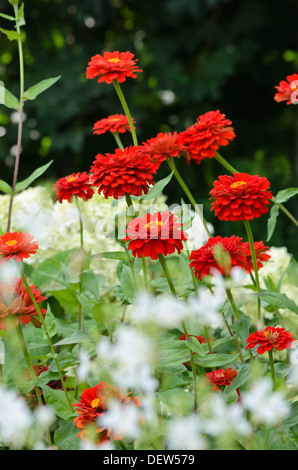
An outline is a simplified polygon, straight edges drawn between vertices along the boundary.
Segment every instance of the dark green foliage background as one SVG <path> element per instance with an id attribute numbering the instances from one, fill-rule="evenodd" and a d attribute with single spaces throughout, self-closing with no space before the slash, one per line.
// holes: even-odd
<path id="1" fill-rule="evenodd" d="M 298 165 L 298 106 L 274 102 L 275 86 L 288 75 L 298 72 L 297 21 L 298 5 L 296 0 L 277 1 L 234 0 L 150 0 L 146 2 L 135 0 L 24 0 L 26 21 L 24 47 L 25 67 L 25 89 L 43 79 L 61 75 L 61 79 L 34 102 L 26 102 L 21 170 L 22 180 L 35 169 L 50 160 L 55 159 L 46 176 L 54 180 L 75 171 L 88 171 L 97 153 L 113 152 L 115 144 L 111 135 L 93 136 L 92 129 L 94 122 L 110 114 L 123 112 L 112 85 L 100 84 L 85 78 L 86 65 L 92 56 L 105 50 L 131 51 L 135 54 L 144 73 L 138 75 L 137 80 L 128 80 L 121 86 L 137 123 L 137 132 L 140 143 L 162 131 L 182 131 L 202 113 L 218 109 L 232 120 L 236 135 L 235 141 L 221 151 L 222 155 L 241 171 L 267 176 L 271 183 L 273 194 L 282 189 L 297 185 Z M 193 164 L 189 166 L 182 160 L 177 164 L 199 203 L 204 203 L 205 218 L 213 223 L 218 234 L 225 235 L 239 234 L 245 236 L 242 223 L 219 223 L 209 211 L 208 193 L 216 176 L 227 173 L 215 160 L 204 161 L 200 166 Z M 10 183 L 12 179 L 13 161 L 10 152 L 16 141 L 17 125 L 10 121 L 11 110 L 0 107 L 0 126 L 5 127 L 6 133 L 0 140 L 0 178 Z M 0 78 L 8 89 L 18 96 L 19 74 L 16 41 L 11 42 L 2 34 L 0 40 Z M 269 244 L 279 246 L 287 246 L 290 252 L 297 255 L 297 229 L 282 213 L 278 220 L 278 226 Z M 252 222 L 252 228 L 256 239 L 266 239 L 268 215 Z M 166 189 L 169 202 L 179 202 L 182 195 L 173 179 Z M 162 103 L 159 91 L 170 90 L 175 94 L 175 101 L 168 106 Z M 0 12 L 13 15 L 12 7 L 6 0 L 0 0 Z M 285 204 L 297 218 L 297 196 Z M 168 169 L 164 163 L 156 179 L 166 176 Z M 12 24 L 1 17 L 1 26 L 9 30 Z M 124 145 L 130 145 L 130 135 L 124 137 Z"/>

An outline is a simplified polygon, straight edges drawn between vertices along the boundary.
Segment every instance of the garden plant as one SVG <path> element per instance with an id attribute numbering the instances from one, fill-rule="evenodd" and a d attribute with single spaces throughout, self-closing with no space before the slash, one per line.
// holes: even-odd
<path id="1" fill-rule="evenodd" d="M 298 220 L 287 208 L 287 201 L 298 194 L 298 188 L 292 187 L 273 194 L 267 176 L 238 171 L 228 160 L 227 148 L 236 137 L 232 122 L 223 110 L 215 109 L 194 117 L 192 123 L 182 131 L 161 132 L 143 142 L 138 141 L 138 124 L 125 97 L 125 85 L 129 81 L 138 86 L 137 77 L 143 73 L 142 65 L 132 51 L 97 51 L 81 65 L 86 77 L 86 87 L 112 88 L 119 113 L 99 117 L 90 132 L 99 151 L 93 158 L 93 164 L 68 175 L 61 175 L 50 190 L 38 183 L 53 162 L 49 160 L 24 179 L 20 178 L 22 170 L 22 149 L 23 115 L 28 100 L 35 100 L 50 87 L 59 87 L 59 76 L 43 79 L 27 89 L 23 53 L 25 23 L 24 4 L 16 0 L 9 0 L 12 15 L 0 13 L 0 18 L 11 22 L 12 28 L 0 30 L 19 49 L 19 97 L 12 94 L 7 83 L 0 86 L 0 105 L 18 113 L 18 127 L 13 182 L 0 180 L 0 357 L 0 448 L 4 450 L 94 450 L 298 450 L 298 322 L 298 264 L 285 247 L 269 246 L 281 212 L 298 232 Z M 206 158 L 217 161 L 217 176 L 209 190 L 210 210 L 195 199 L 183 176 L 183 168 L 191 166 L 194 173 L 203 171 Z M 271 95 L 277 106 L 295 106 L 298 102 L 298 73 L 282 79 Z M 210 211 L 220 220 L 229 224 L 230 236 L 221 236 L 208 220 Z M 167 185 L 176 185 L 178 194 L 184 194 L 173 205 L 167 205 Z M 101 135 L 110 134 L 110 153 L 100 153 Z M 263 219 L 263 240 L 254 238 L 254 223 Z M 246 237 L 237 236 L 238 222 L 244 225 Z M 159 177 L 160 166 L 167 169 L 167 177 Z M 131 137 L 130 145 L 124 146 L 123 135 Z"/>

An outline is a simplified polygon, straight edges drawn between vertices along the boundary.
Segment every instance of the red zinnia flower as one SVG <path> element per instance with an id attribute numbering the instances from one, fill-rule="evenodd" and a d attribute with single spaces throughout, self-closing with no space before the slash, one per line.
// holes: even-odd
<path id="1" fill-rule="evenodd" d="M 242 241 L 242 238 L 232 235 L 234 236 L 221 238 L 221 236 L 211 237 L 206 244 L 197 250 L 191 252 L 189 260 L 191 261 L 190 266 L 193 270 L 196 277 L 198 277 L 200 281 L 206 276 L 212 274 L 212 269 L 217 269 L 222 274 L 229 276 L 232 268 L 238 266 L 247 270 L 247 253 L 245 245 Z"/>
<path id="2" fill-rule="evenodd" d="M 271 192 L 267 191 L 271 183 L 266 178 L 255 175 L 250 175 L 246 173 L 234 173 L 234 176 L 224 175 L 214 182 L 214 188 L 209 192 L 214 200 L 211 206 L 211 210 L 215 209 L 215 215 L 221 220 L 229 221 L 244 220 L 251 220 L 260 217 L 269 210 L 267 207 L 272 196 Z"/>
<path id="3" fill-rule="evenodd" d="M 19 262 L 23 261 L 24 258 L 29 258 L 31 254 L 35 254 L 38 248 L 38 243 L 34 241 L 34 237 L 28 233 L 24 233 L 22 231 L 18 232 L 8 232 L 0 237 L 0 265 L 10 260 L 14 259 Z"/>
<path id="4" fill-rule="evenodd" d="M 65 177 L 61 178 L 54 184 L 53 189 L 56 193 L 56 198 L 61 204 L 65 199 L 70 203 L 72 202 L 74 195 L 86 201 L 93 197 L 94 191 L 92 188 L 92 184 L 90 180 L 90 176 L 86 172 L 74 173 Z"/>
<path id="5" fill-rule="evenodd" d="M 295 74 L 287 76 L 287 81 L 283 80 L 279 83 L 279 85 L 275 87 L 278 91 L 275 95 L 274 98 L 276 102 L 287 101 L 287 105 L 293 104 L 297 104 L 298 102 L 298 74 Z"/>
<path id="6" fill-rule="evenodd" d="M 149 155 L 140 155 L 138 146 L 132 146 L 122 150 L 119 148 L 115 150 L 115 154 L 97 155 L 91 169 L 93 184 L 98 187 L 98 193 L 103 192 L 105 198 L 112 196 L 116 199 L 118 199 L 127 193 L 131 195 L 140 196 L 147 193 L 149 188 L 149 184 L 154 184 L 153 179 L 153 174 L 155 173 L 154 166 Z"/>
<path id="7" fill-rule="evenodd" d="M 195 160 L 199 164 L 204 158 L 211 158 L 215 157 L 217 149 L 221 146 L 225 146 L 229 144 L 229 142 L 235 138 L 234 128 L 230 126 L 233 123 L 217 110 L 208 112 L 198 117 L 196 123 L 179 134 L 177 138 L 177 142 L 186 146 L 191 159 Z"/>
<path id="8" fill-rule="evenodd" d="M 120 114 L 114 114 L 116 115 L 111 115 L 106 118 L 100 120 L 95 123 L 93 129 L 93 133 L 99 135 L 109 131 L 109 132 L 114 133 L 123 133 L 127 131 L 130 131 L 130 127 L 127 116 Z M 134 124 L 136 122 L 132 119 Z"/>
<path id="9" fill-rule="evenodd" d="M 137 397 L 131 397 L 128 395 L 123 395 L 113 386 L 104 382 L 100 382 L 98 385 L 84 390 L 78 403 L 72 405 L 77 408 L 77 412 L 79 416 L 74 419 L 74 424 L 80 431 L 77 436 L 85 440 L 87 428 L 91 423 L 95 424 L 98 417 L 103 415 L 107 411 L 109 399 L 117 399 L 125 405 L 131 401 L 137 406 L 141 404 Z M 110 436 L 117 441 L 122 437 L 113 435 L 110 428 L 98 428 L 97 430 L 99 443 L 109 440 Z"/>
<path id="10" fill-rule="evenodd" d="M 125 81 L 127 77 L 136 78 L 136 73 L 143 71 L 136 66 L 137 59 L 133 59 L 135 55 L 129 52 L 130 51 L 124 52 L 115 51 L 113 52 L 104 52 L 104 55 L 97 54 L 91 58 L 86 71 L 86 75 L 89 80 L 99 76 L 98 82 L 105 82 L 109 84 L 115 80 L 121 83 Z"/>
<path id="11" fill-rule="evenodd" d="M 143 256 L 156 260 L 159 254 L 167 255 L 174 253 L 176 249 L 180 253 L 183 248 L 182 240 L 183 241 L 187 240 L 187 236 L 182 230 L 181 224 L 175 214 L 166 211 L 162 213 L 158 212 L 152 214 L 148 213 L 141 217 L 132 219 L 128 224 L 127 229 L 127 236 L 123 241 L 129 241 L 128 249 L 132 251 L 133 256 L 140 258 Z"/>
<path id="12" fill-rule="evenodd" d="M 207 373 L 206 374 L 207 379 L 209 380 L 211 384 L 213 384 L 212 390 L 215 391 L 219 391 L 221 387 L 225 386 L 229 386 L 239 373 L 231 368 L 227 368 L 226 370 L 222 369 L 221 369 Z"/>
<path id="13" fill-rule="evenodd" d="M 246 341 L 247 345 L 245 349 L 253 348 L 257 345 L 261 345 L 257 349 L 258 354 L 263 354 L 267 351 L 270 351 L 274 348 L 279 351 L 290 348 L 291 343 L 295 341 L 292 334 L 287 331 L 283 328 L 267 326 L 265 329 L 254 332 L 249 335 Z"/>
<path id="14" fill-rule="evenodd" d="M 16 325 L 20 322 L 23 324 L 27 324 L 31 321 L 36 326 L 40 326 L 40 322 L 34 318 L 38 313 L 30 296 L 21 278 L 19 278 L 14 286 L 5 287 L 4 285 L 0 286 L 0 328 L 5 330 L 6 322 L 12 319 Z M 40 291 L 33 285 L 30 287 L 38 305 L 48 298 L 43 296 L 42 296 Z M 45 315 L 47 309 L 41 309 L 41 313 Z"/>
<path id="15" fill-rule="evenodd" d="M 185 145 L 181 143 L 178 143 L 177 136 L 178 136 L 177 131 L 173 133 L 158 133 L 156 137 L 150 139 L 143 143 L 140 149 L 140 153 L 145 154 L 150 154 L 153 161 L 157 170 L 162 162 L 166 160 L 169 156 L 174 157 L 180 157 L 182 154 L 187 155 L 187 149 Z"/>
<path id="16" fill-rule="evenodd" d="M 270 249 L 269 247 L 264 245 L 263 241 L 256 241 L 258 242 L 254 242 L 254 246 L 256 254 L 257 266 L 259 270 L 263 265 L 264 260 L 265 262 L 269 260 L 271 256 L 271 255 L 267 253 Z M 249 242 L 244 243 L 247 254 L 247 262 L 249 267 L 253 270 L 253 264 Z"/>

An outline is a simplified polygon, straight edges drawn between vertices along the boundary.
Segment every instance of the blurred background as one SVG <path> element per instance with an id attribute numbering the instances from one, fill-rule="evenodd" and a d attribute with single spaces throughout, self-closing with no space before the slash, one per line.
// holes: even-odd
<path id="1" fill-rule="evenodd" d="M 127 79 L 122 88 L 136 122 L 139 143 L 156 136 L 157 132 L 182 131 L 193 123 L 200 114 L 218 109 L 232 120 L 237 138 L 228 146 L 220 149 L 220 153 L 240 171 L 266 176 L 270 180 L 273 194 L 282 189 L 298 185 L 298 106 L 274 102 L 275 86 L 298 70 L 297 34 L 298 6 L 297 0 L 272 1 L 243 0 L 151 0 L 144 2 L 137 0 L 25 0 L 24 52 L 25 68 L 25 89 L 44 79 L 61 75 L 61 79 L 34 101 L 26 102 L 22 152 L 19 179 L 24 179 L 37 167 L 54 160 L 46 175 L 50 186 L 57 178 L 79 171 L 88 171 L 97 153 L 113 152 L 115 145 L 112 135 L 93 135 L 92 129 L 95 122 L 109 115 L 123 112 L 113 86 L 86 79 L 85 71 L 91 57 L 106 50 L 132 51 L 139 60 L 138 65 L 143 71 L 136 80 Z M 215 227 L 217 234 L 229 236 L 235 233 L 244 236 L 243 223 L 219 223 L 210 211 L 209 191 L 218 175 L 228 173 L 216 160 L 206 160 L 200 165 L 192 163 L 189 167 L 183 159 L 176 164 L 198 202 L 204 204 L 204 215 Z M 17 136 L 17 113 L 0 105 L 0 178 L 11 184 Z M 19 70 L 17 44 L 0 33 L 0 79 L 11 92 L 19 96 Z M 284 215 L 280 214 L 276 231 L 269 245 L 286 246 L 289 251 L 297 256 L 297 227 Z M 268 214 L 252 222 L 252 227 L 256 240 L 266 240 Z M 173 178 L 165 190 L 169 203 L 179 202 L 183 194 Z M 12 6 L 5 0 L 0 0 L 0 13 L 13 14 Z M 286 203 L 286 207 L 297 217 L 297 196 Z M 161 179 L 169 173 L 167 165 L 163 164 L 156 179 Z M 11 30 L 11 23 L 0 17 L 0 27 Z M 125 145 L 132 144 L 128 133 L 123 140 Z"/>

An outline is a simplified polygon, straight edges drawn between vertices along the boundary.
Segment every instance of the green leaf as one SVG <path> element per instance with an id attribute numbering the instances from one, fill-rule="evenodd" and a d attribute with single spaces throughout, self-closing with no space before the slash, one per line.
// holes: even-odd
<path id="1" fill-rule="evenodd" d="M 99 253 L 99 255 L 101 258 L 112 259 L 116 260 L 127 261 L 127 254 L 126 256 L 125 252 L 117 251 L 113 251 L 115 252 L 105 252 Z"/>
<path id="2" fill-rule="evenodd" d="M 64 345 L 77 344 L 88 343 L 92 342 L 92 339 L 88 334 L 84 332 L 79 331 L 77 332 L 76 332 L 54 344 L 54 346 L 60 346 Z"/>
<path id="3" fill-rule="evenodd" d="M 0 13 L 0 17 L 2 17 L 6 19 L 11 21 L 15 21 L 15 18 L 9 15 L 3 14 L 5 13 Z"/>
<path id="4" fill-rule="evenodd" d="M 203 357 L 204 356 L 207 354 L 208 350 L 208 346 L 205 342 L 205 344 L 200 344 L 198 340 L 198 339 L 193 336 L 189 337 L 185 342 L 185 344 L 190 350 Z"/>
<path id="5" fill-rule="evenodd" d="M 238 374 L 234 380 L 232 382 L 225 390 L 224 394 L 229 394 L 233 392 L 242 385 L 248 381 L 251 376 L 252 369 L 250 364 L 244 364 L 241 368 Z"/>
<path id="6" fill-rule="evenodd" d="M 159 181 L 152 187 L 151 187 L 146 195 L 142 196 L 142 199 L 147 200 L 156 199 L 161 193 L 167 184 L 168 184 L 172 177 L 174 173 L 174 171 L 172 171 L 167 177 Z"/>
<path id="7" fill-rule="evenodd" d="M 298 188 L 294 188 L 292 187 L 293 188 L 288 188 L 280 191 L 278 192 L 275 198 L 276 200 L 276 202 L 281 203 L 288 201 L 289 199 L 297 194 L 298 194 Z"/>
<path id="8" fill-rule="evenodd" d="M 47 332 L 49 335 L 51 337 L 55 335 L 57 331 L 56 319 L 52 312 L 49 309 L 46 314 L 44 319 L 46 327 Z M 44 331 L 44 335 L 45 339 L 47 337 L 45 332 Z"/>
<path id="9" fill-rule="evenodd" d="M 17 40 L 21 38 L 21 35 L 15 31 L 11 30 L 8 30 L 1 28 L 0 27 L 0 31 L 7 36 L 7 37 L 10 41 Z"/>
<path id="10" fill-rule="evenodd" d="M 285 294 L 283 294 L 276 292 L 268 290 L 266 290 L 261 292 L 260 296 L 261 300 L 265 302 L 270 305 L 280 308 L 286 308 L 292 311 L 297 314 L 298 314 L 298 307 L 296 303 Z"/>
<path id="11" fill-rule="evenodd" d="M 93 314 L 96 321 L 98 323 L 101 325 L 105 323 L 107 319 L 108 320 L 111 320 L 113 317 L 115 313 L 115 305 L 114 305 L 110 303 L 106 303 L 102 302 L 103 303 L 98 303 L 94 306 L 93 310 Z"/>
<path id="12" fill-rule="evenodd" d="M 36 169 L 29 177 L 22 181 L 17 183 L 16 186 L 15 191 L 16 193 L 24 190 L 34 181 L 42 175 L 49 167 L 52 164 L 53 160 L 50 161 L 50 162 Z"/>
<path id="13" fill-rule="evenodd" d="M 163 403 L 169 408 L 170 412 L 176 414 L 186 414 L 192 411 L 194 398 L 193 394 L 184 390 L 180 388 L 175 388 L 177 389 L 173 389 L 157 393 L 159 399 Z"/>
<path id="14" fill-rule="evenodd" d="M 229 364 L 233 362 L 238 358 L 239 354 L 234 355 L 226 354 L 207 354 L 205 357 L 195 356 L 195 360 L 196 364 L 200 365 L 203 367 L 218 367 L 223 366 Z"/>
<path id="15" fill-rule="evenodd" d="M 26 90 L 24 94 L 24 99 L 33 100 L 40 94 L 49 88 L 57 82 L 61 77 L 62 76 L 59 76 L 55 77 L 43 80 Z"/>
<path id="16" fill-rule="evenodd" d="M 272 236 L 276 225 L 277 218 L 279 214 L 279 208 L 277 205 L 273 205 L 270 211 L 270 216 L 267 223 L 267 239 L 266 241 L 268 242 Z"/>
<path id="17" fill-rule="evenodd" d="M 124 265 L 123 265 L 120 277 L 120 281 L 123 295 L 126 300 L 131 303 L 134 299 L 135 295 L 135 289 L 134 282 L 131 270 L 128 266 Z"/>
<path id="18" fill-rule="evenodd" d="M 60 426 L 58 430 L 54 433 L 54 442 L 58 449 L 65 451 L 66 450 L 79 450 L 81 443 L 81 439 L 77 438 L 78 430 L 75 426 L 73 422 L 60 422 Z"/>
<path id="19" fill-rule="evenodd" d="M 20 102 L 19 101 L 13 94 L 2 85 L 0 85 L 0 104 L 2 104 L 6 106 L 7 108 L 16 110 L 19 109 Z"/>
<path id="20" fill-rule="evenodd" d="M 53 389 L 45 384 L 42 388 L 43 392 L 43 396 L 47 405 L 52 408 L 55 412 L 57 416 L 65 420 L 73 419 L 75 412 L 75 408 L 72 413 L 64 391 L 60 390 Z M 68 393 L 68 395 L 72 404 L 76 403 L 78 401 Z"/>
<path id="21" fill-rule="evenodd" d="M 0 181 L 0 191 L 10 194 L 12 193 L 12 189 L 5 181 L 1 180 Z"/>

